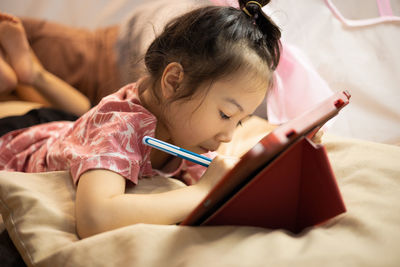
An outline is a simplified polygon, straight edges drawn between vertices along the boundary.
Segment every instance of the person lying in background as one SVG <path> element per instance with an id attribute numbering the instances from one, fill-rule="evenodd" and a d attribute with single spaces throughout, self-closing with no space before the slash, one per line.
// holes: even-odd
<path id="1" fill-rule="evenodd" d="M 18 18 L 4 13 L 0 13 L 0 42 L 1 46 L 0 55 L 0 95 L 6 98 L 16 89 L 16 93 L 22 97 L 31 95 L 31 101 L 36 102 L 43 105 L 56 107 L 60 109 L 78 116 L 84 114 L 90 107 L 90 100 L 80 92 L 53 74 L 47 71 L 41 64 L 30 47 L 23 26 Z"/>
<path id="2" fill-rule="evenodd" d="M 12 18 L 21 21 L 28 43 L 24 39 L 10 41 L 3 33 L 0 39 L 0 47 L 3 47 L 1 56 L 0 69 L 0 100 L 21 100 L 49 106 L 48 95 L 39 92 L 27 75 L 28 67 L 23 66 L 29 56 L 37 57 L 42 67 L 49 73 L 70 85 L 88 98 L 92 106 L 96 105 L 103 97 L 118 90 L 121 86 L 137 80 L 143 73 L 144 68 L 143 57 L 146 49 L 150 43 L 165 25 L 167 21 L 190 10 L 202 5 L 209 4 L 209 1 L 195 1 L 191 0 L 177 1 L 173 0 L 169 1 L 162 0 L 140 5 L 133 10 L 128 20 L 124 21 L 117 25 L 94 30 L 72 27 L 44 20 L 28 18 Z M 71 106 L 63 103 L 56 103 L 57 108 L 71 112 Z M 7 45 L 16 41 L 20 42 L 18 46 Z M 28 44 L 32 51 L 28 56 Z M 15 65 L 15 61 L 19 62 L 20 66 Z M 153 27 L 158 28 L 156 33 Z M 74 114 L 82 113 L 73 111 Z"/>
<path id="3" fill-rule="evenodd" d="M 1 46 L 0 55 L 0 100 L 2 97 L 2 102 L 0 102 L 0 136 L 10 131 L 31 126 L 37 124 L 58 120 L 75 120 L 89 110 L 91 106 L 89 99 L 79 91 L 50 72 L 45 69 L 41 64 L 30 47 L 26 37 L 25 31 L 19 19 L 10 15 L 4 13 L 0 13 L 0 42 Z"/>

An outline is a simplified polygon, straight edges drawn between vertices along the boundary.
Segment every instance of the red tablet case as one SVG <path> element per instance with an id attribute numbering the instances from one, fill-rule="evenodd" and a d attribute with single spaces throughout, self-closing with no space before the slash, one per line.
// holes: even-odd
<path id="1" fill-rule="evenodd" d="M 350 94 L 346 90 L 335 94 L 324 101 L 308 112 L 279 127 L 265 137 L 242 157 L 238 164 L 212 189 L 208 195 L 180 225 L 238 225 L 257 226 L 275 229 L 280 228 L 297 233 L 306 227 L 318 224 L 336 216 L 346 211 L 344 204 L 333 173 L 324 147 L 313 143 L 309 138 L 328 120 L 336 115 L 349 102 Z"/>
<path id="2" fill-rule="evenodd" d="M 236 225 L 259 226 L 274 229 L 279 228 L 286 229 L 292 232 L 297 233 L 307 227 L 321 223 L 337 215 L 346 211 L 344 204 L 333 173 L 324 146 L 314 144 L 307 137 L 303 137 L 269 164 L 246 185 L 200 225 Z"/>

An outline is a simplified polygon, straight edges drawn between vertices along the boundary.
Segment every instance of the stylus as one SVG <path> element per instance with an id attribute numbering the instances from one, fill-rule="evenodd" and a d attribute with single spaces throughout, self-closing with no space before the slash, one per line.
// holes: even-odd
<path id="1" fill-rule="evenodd" d="M 168 143 L 149 136 L 144 136 L 142 140 L 144 144 L 160 150 L 173 155 L 193 162 L 203 166 L 208 167 L 212 160 L 212 159 L 209 158 L 179 147 Z"/>

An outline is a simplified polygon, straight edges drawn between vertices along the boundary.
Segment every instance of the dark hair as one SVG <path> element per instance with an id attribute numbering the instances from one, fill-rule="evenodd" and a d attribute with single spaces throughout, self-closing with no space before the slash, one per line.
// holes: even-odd
<path id="1" fill-rule="evenodd" d="M 186 80 L 186 89 L 176 99 L 191 97 L 202 82 L 214 80 L 237 70 L 246 63 L 243 51 L 247 48 L 255 52 L 271 71 L 275 70 L 278 64 L 280 55 L 280 30 L 270 18 L 262 12 L 261 8 L 270 1 L 239 1 L 240 9 L 222 6 L 208 6 L 196 9 L 174 19 L 167 24 L 163 31 L 150 45 L 145 55 L 145 64 L 154 84 L 159 80 L 166 66 L 172 62 L 179 62 L 183 67 Z M 245 13 L 242 8 L 246 8 Z"/>

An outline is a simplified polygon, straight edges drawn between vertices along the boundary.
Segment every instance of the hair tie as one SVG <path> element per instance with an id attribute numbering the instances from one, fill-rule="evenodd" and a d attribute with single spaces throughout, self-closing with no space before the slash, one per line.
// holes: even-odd
<path id="1" fill-rule="evenodd" d="M 250 4 L 254 4 L 258 5 L 260 9 L 262 9 L 262 5 L 259 2 L 255 1 L 248 1 L 245 6 L 245 7 L 242 8 L 242 11 L 250 17 L 252 18 L 255 15 L 253 15 L 248 11 L 246 7 Z"/>

